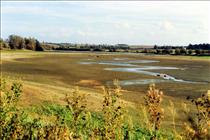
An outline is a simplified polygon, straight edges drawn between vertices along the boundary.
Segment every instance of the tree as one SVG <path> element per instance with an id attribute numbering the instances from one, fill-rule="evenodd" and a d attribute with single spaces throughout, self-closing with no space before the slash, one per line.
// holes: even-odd
<path id="1" fill-rule="evenodd" d="M 158 49 L 156 49 L 156 54 L 162 54 L 162 50 Z"/>
<path id="2" fill-rule="evenodd" d="M 208 50 L 201 50 L 201 55 L 204 55 L 208 54 Z"/>
<path id="3" fill-rule="evenodd" d="M 23 49 L 25 44 L 24 39 L 22 37 L 15 35 L 10 35 L 8 40 L 10 48 L 13 49 Z"/>
<path id="4" fill-rule="evenodd" d="M 8 44 L 2 39 L 0 39 L 0 50 L 4 49 L 5 48 L 9 48 Z"/>
<path id="5" fill-rule="evenodd" d="M 175 52 L 176 55 L 180 55 L 181 53 L 180 54 L 180 49 L 176 49 Z"/>
<path id="6" fill-rule="evenodd" d="M 201 50 L 199 49 L 197 50 L 195 50 L 196 55 L 200 55 L 201 54 Z"/>
<path id="7" fill-rule="evenodd" d="M 9 39 L 9 44 L 11 49 L 21 49 L 26 48 L 24 49 L 39 51 L 43 51 L 43 49 L 40 44 L 39 41 L 34 38 L 28 37 L 30 38 L 23 38 L 19 36 L 15 35 L 10 35 L 8 41 Z"/>
<path id="8" fill-rule="evenodd" d="M 154 45 L 154 49 L 158 49 L 158 46 L 156 45 Z"/>
<path id="9" fill-rule="evenodd" d="M 172 54 L 173 52 L 173 50 L 171 49 L 164 49 L 163 51 L 162 49 L 162 54 Z"/>
<path id="10" fill-rule="evenodd" d="M 3 39 L 0 39 L 0 50 L 3 49 L 3 43 L 4 43 Z"/>
<path id="11" fill-rule="evenodd" d="M 186 49 L 182 48 L 180 51 L 181 54 L 184 55 L 182 54 L 187 54 L 187 53 Z"/>
<path id="12" fill-rule="evenodd" d="M 173 54 L 174 53 L 173 49 L 170 49 L 169 52 L 169 54 Z"/>
<path id="13" fill-rule="evenodd" d="M 188 54 L 190 55 L 194 52 L 191 50 L 192 49 L 188 50 Z"/>
<path id="14" fill-rule="evenodd" d="M 44 50 L 41 46 L 40 42 L 37 40 L 35 40 L 36 44 L 35 47 L 35 51 L 43 51 Z"/>
<path id="15" fill-rule="evenodd" d="M 25 46 L 26 44 L 25 48 L 29 50 L 35 50 L 36 44 L 36 40 L 33 38 L 25 38 Z"/>

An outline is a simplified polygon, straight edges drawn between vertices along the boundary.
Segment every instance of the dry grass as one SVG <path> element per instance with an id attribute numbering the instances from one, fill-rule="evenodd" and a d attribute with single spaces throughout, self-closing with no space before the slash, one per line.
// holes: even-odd
<path id="1" fill-rule="evenodd" d="M 85 86 L 96 87 L 101 87 L 102 85 L 99 81 L 95 80 L 80 80 L 77 84 L 81 86 Z"/>

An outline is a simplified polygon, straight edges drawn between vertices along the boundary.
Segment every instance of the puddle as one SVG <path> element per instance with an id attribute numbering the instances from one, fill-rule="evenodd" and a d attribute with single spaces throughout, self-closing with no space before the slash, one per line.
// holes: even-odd
<path id="1" fill-rule="evenodd" d="M 94 64 L 93 62 L 79 62 L 79 64 L 90 65 L 90 64 Z M 95 63 L 95 64 L 97 64 Z"/>
<path id="2" fill-rule="evenodd" d="M 155 83 L 165 82 L 165 80 L 159 79 L 140 79 L 138 80 L 120 80 L 119 83 L 120 86 L 124 86 L 137 85 L 141 85 Z M 113 84 L 113 81 L 108 81 L 107 84 Z"/>
<path id="3" fill-rule="evenodd" d="M 93 64 L 108 65 L 119 66 L 123 66 L 128 67 L 126 66 L 130 67 L 133 66 L 131 67 L 136 67 L 139 65 L 135 65 L 133 64 L 138 64 L 143 63 L 141 64 L 150 63 L 155 63 L 160 61 L 148 60 L 132 60 L 130 61 L 122 62 L 124 61 L 120 62 L 116 61 L 118 62 L 115 61 L 103 61 L 95 62 L 87 61 L 79 62 L 80 64 L 84 64 L 89 65 Z"/>
<path id="4" fill-rule="evenodd" d="M 130 61 L 125 62 L 128 63 L 133 63 L 138 64 L 139 62 L 139 64 L 152 63 L 156 63 L 161 61 L 151 60 L 132 60 Z"/>
<path id="5" fill-rule="evenodd" d="M 128 67 L 126 66 L 130 67 L 133 66 L 131 67 L 135 67 L 138 65 L 128 64 L 130 63 L 118 62 L 107 62 L 109 61 L 105 62 L 107 61 L 103 61 L 101 62 L 79 62 L 80 64 L 84 64 L 89 65 L 94 64 L 107 65 L 120 66 L 124 66 Z"/>
<path id="6" fill-rule="evenodd" d="M 147 85 L 153 83 L 169 82 L 174 82 L 174 81 L 170 81 L 162 79 L 138 79 L 136 80 L 119 80 L 119 84 L 120 86 L 124 86 L 139 85 Z M 176 82 L 192 83 L 199 83 L 197 82 L 185 81 L 181 80 L 183 81 L 175 81 Z M 108 81 L 107 84 L 110 85 L 108 84 L 113 84 L 113 81 Z"/>
<path id="7" fill-rule="evenodd" d="M 114 58 L 114 60 L 118 61 L 123 60 L 128 60 L 130 58 Z"/>
<path id="8" fill-rule="evenodd" d="M 127 66 L 131 67 L 132 66 L 136 67 L 137 66 L 132 64 L 120 62 L 100 62 L 97 64 L 107 65 L 120 66 Z"/>

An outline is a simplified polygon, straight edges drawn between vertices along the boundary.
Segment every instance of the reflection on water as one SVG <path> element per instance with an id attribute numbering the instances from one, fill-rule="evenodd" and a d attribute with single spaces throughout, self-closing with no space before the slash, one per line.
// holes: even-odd
<path id="1" fill-rule="evenodd" d="M 105 70 L 113 71 L 126 72 L 136 73 L 150 75 L 160 79 L 150 79 L 132 80 L 128 80 L 120 81 L 120 85 L 128 85 L 145 84 L 161 82 L 172 81 L 177 82 L 194 83 L 198 83 L 196 82 L 190 81 L 186 81 L 182 79 L 177 79 L 174 77 L 170 75 L 160 73 L 156 72 L 146 71 L 149 70 L 181 70 L 180 68 L 174 67 L 153 66 L 142 66 L 136 65 L 134 64 L 139 64 L 156 63 L 160 61 L 150 60 L 126 60 L 129 58 L 115 58 L 114 61 L 103 61 L 95 62 L 91 61 L 87 62 L 88 61 L 82 62 L 79 63 L 88 65 L 92 64 L 109 65 L 118 66 L 122 66 L 124 67 L 112 68 L 105 68 Z M 121 61 L 124 60 L 126 61 Z"/>

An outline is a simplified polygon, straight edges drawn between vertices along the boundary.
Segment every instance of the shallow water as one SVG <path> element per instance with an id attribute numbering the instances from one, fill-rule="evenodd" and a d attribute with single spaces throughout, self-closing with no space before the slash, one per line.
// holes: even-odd
<path id="1" fill-rule="evenodd" d="M 160 61 L 150 60 L 127 60 L 129 58 L 116 58 L 112 61 L 104 61 L 94 62 L 88 61 L 90 62 L 84 61 L 86 62 L 80 62 L 80 64 L 88 64 L 88 65 L 92 64 L 109 65 L 118 66 L 122 66 L 124 67 L 112 68 L 104 68 L 104 70 L 114 71 L 125 72 L 136 73 L 149 75 L 154 76 L 159 78 L 161 79 L 148 79 L 132 80 L 128 80 L 120 81 L 120 84 L 123 85 L 128 85 L 145 84 L 162 82 L 170 82 L 168 81 L 177 82 L 193 83 L 197 83 L 199 82 L 187 81 L 186 81 L 182 79 L 177 79 L 171 75 L 163 74 L 156 72 L 146 71 L 149 70 L 182 70 L 182 68 L 173 67 L 153 66 L 144 66 L 134 65 L 137 64 L 142 64 L 153 63 L 157 63 Z M 122 60 L 126 60 L 126 61 L 122 61 Z"/>
<path id="2" fill-rule="evenodd" d="M 130 58 L 115 58 L 113 59 L 118 61 L 119 59 L 119 61 L 122 60 L 128 60 Z"/>
<path id="3" fill-rule="evenodd" d="M 155 83 L 165 82 L 165 80 L 161 79 L 138 79 L 136 80 L 121 80 L 119 81 L 119 85 L 124 86 L 137 85 L 141 85 Z M 107 84 L 113 84 L 113 81 L 108 81 Z"/>
<path id="4" fill-rule="evenodd" d="M 130 60 L 132 61 L 128 61 L 124 63 L 133 63 L 138 64 L 138 63 L 142 64 L 147 63 L 156 63 L 161 61 L 151 60 Z"/>
<path id="5" fill-rule="evenodd" d="M 134 80 L 119 80 L 119 85 L 122 86 L 138 85 L 142 85 L 154 83 L 169 82 L 177 82 L 192 83 L 197 83 L 199 82 L 185 81 L 184 80 L 178 81 L 179 80 L 171 81 L 163 79 L 136 79 Z M 113 84 L 113 81 L 108 81 L 107 84 L 110 85 L 108 84 Z"/>
<path id="6" fill-rule="evenodd" d="M 129 72 L 143 74 L 154 76 L 161 75 L 161 74 L 156 72 L 144 71 L 147 70 L 155 70 L 159 69 L 161 70 L 165 69 L 168 70 L 175 69 L 179 69 L 175 67 L 168 67 L 152 66 L 144 66 L 140 68 L 139 67 L 137 68 L 105 68 L 105 70 L 117 71 L 124 72 Z M 165 74 L 166 75 L 165 77 L 161 76 L 163 77 L 159 76 L 159 77 L 165 79 L 165 80 L 169 80 L 181 82 L 184 82 L 184 80 L 180 79 L 176 79 L 175 77 Z"/>
<path id="7" fill-rule="evenodd" d="M 128 64 L 130 63 L 116 62 L 107 62 L 109 61 L 105 62 L 106 61 L 102 62 L 79 62 L 80 64 L 84 64 L 89 65 L 94 64 L 107 65 L 120 66 L 125 66 L 128 67 L 126 66 L 130 67 L 133 66 L 131 67 L 135 67 L 138 65 Z"/>
<path id="8" fill-rule="evenodd" d="M 139 66 L 134 64 L 140 64 L 151 63 L 155 63 L 160 61 L 148 60 L 137 60 L 123 61 L 121 61 L 125 59 L 121 58 L 116 58 L 113 60 L 117 60 L 115 61 L 101 61 L 95 62 L 91 61 L 93 62 L 90 61 L 92 59 L 87 59 L 88 61 L 78 62 L 81 64 L 88 64 L 86 65 L 95 64 L 108 65 L 119 66 L 130 66 L 135 67 Z"/>

